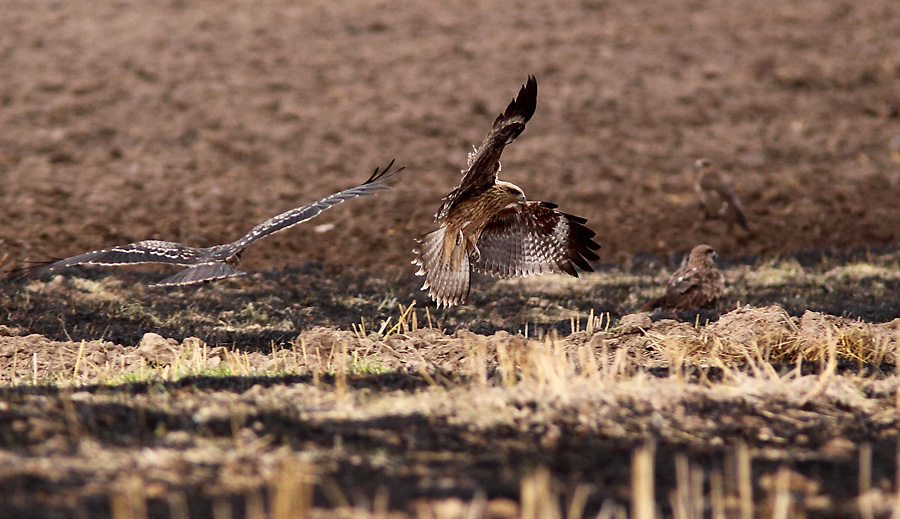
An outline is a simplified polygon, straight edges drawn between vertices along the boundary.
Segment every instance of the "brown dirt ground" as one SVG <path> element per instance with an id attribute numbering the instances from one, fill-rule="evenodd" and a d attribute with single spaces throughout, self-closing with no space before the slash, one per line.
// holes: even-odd
<path id="1" fill-rule="evenodd" d="M 780 306 L 735 309 L 707 327 L 632 313 L 614 327 L 573 333 L 551 342 L 500 332 L 485 337 L 463 329 L 448 335 L 436 329 L 401 330 L 384 337 L 316 327 L 266 353 L 208 346 L 195 337 L 180 342 L 147 332 L 133 347 L 106 342 L 55 342 L 0 326 L 0 442 L 0 509 L 24 517 L 172 517 L 184 512 L 193 517 L 258 517 L 287 493 L 301 492 L 308 477 L 311 502 L 325 518 L 391 509 L 393 517 L 520 517 L 528 503 L 527 481 L 546 468 L 553 482 L 540 485 L 557 510 L 583 489 L 588 518 L 604 507 L 626 508 L 633 487 L 628 462 L 633 450 L 651 437 L 657 444 L 655 490 L 662 515 L 675 515 L 675 493 L 686 489 L 679 462 L 701 479 L 693 488 L 707 499 L 703 509 L 711 512 L 712 478 L 725 478 L 719 506 L 738 512 L 736 457 L 744 445 L 751 460 L 752 505 L 765 517 L 786 491 L 791 513 L 850 518 L 865 506 L 881 517 L 891 510 L 895 461 L 882 453 L 861 467 L 861 444 L 878 453 L 894 452 L 898 426 L 896 356 L 900 342 L 900 321 L 875 326 L 813 312 L 791 318 Z M 880 345 L 881 355 L 853 359 L 839 348 L 842 359 L 834 366 L 821 355 L 823 329 L 832 329 L 842 347 L 859 340 Z M 803 366 L 769 362 L 805 350 Z M 480 515 L 464 515 L 471 499 L 482 502 Z M 732 369 L 744 361 L 739 351 L 757 354 L 748 367 Z M 872 483 L 858 500 L 861 473 Z"/>
<path id="2" fill-rule="evenodd" d="M 504 155 L 503 177 L 522 186 L 529 197 L 557 202 L 566 211 L 587 217 L 599 234 L 604 261 L 621 261 L 639 250 L 668 254 L 707 241 L 724 254 L 778 253 L 805 248 L 897 244 L 899 227 L 900 151 L 890 143 L 899 136 L 900 10 L 894 0 L 875 0 L 864 3 L 766 0 L 738 5 L 729 1 L 656 0 L 652 2 L 573 0 L 521 3 L 409 1 L 302 2 L 46 2 L 9 2 L 0 13 L 0 67 L 7 72 L 0 79 L 0 253 L 8 261 L 62 256 L 150 237 L 203 245 L 229 241 L 266 217 L 352 185 L 394 157 L 409 169 L 396 191 L 341 207 L 304 227 L 254 245 L 244 259 L 248 269 L 282 268 L 309 261 L 376 269 L 408 264 L 413 238 L 428 229 L 441 197 L 454 187 L 470 146 L 477 144 L 528 74 L 536 74 L 540 87 L 538 111 L 524 134 Z M 751 237 L 726 231 L 721 222 L 697 222 L 689 169 L 698 156 L 710 157 L 731 173 L 757 234 Z"/>
<path id="3" fill-rule="evenodd" d="M 628 462 L 635 448 L 651 437 L 656 443 L 656 503 L 665 517 L 674 515 L 679 466 L 691 465 L 710 511 L 712 480 L 725 481 L 723 506 L 737 514 L 736 455 L 747 444 L 755 510 L 764 517 L 787 491 L 793 512 L 852 518 L 865 506 L 884 517 L 892 506 L 898 429 L 896 357 L 900 341 L 896 294 L 900 289 L 900 267 L 895 250 L 870 263 L 824 258 L 813 267 L 793 260 L 727 267 L 728 291 L 724 309 L 676 314 L 628 314 L 660 288 L 665 272 L 606 271 L 576 279 L 560 276 L 480 283 L 473 304 L 444 312 L 428 306 L 413 276 L 390 278 L 325 270 L 317 264 L 205 286 L 171 290 L 146 288 L 157 273 L 91 271 L 87 274 L 0 286 L 0 497 L 0 509 L 26 517 L 141 517 L 219 517 L 267 517 L 253 511 L 275 510 L 279 496 L 309 493 L 318 517 L 384 517 L 365 513 L 389 508 L 394 517 L 520 517 L 529 503 L 529 482 L 547 468 L 551 483 L 533 483 L 566 504 L 586 490 L 586 518 L 606 507 L 627 510 L 633 486 Z M 419 330 L 389 329 L 412 302 Z M 859 469 L 863 449 L 875 449 L 870 471 Z M 860 499 L 860 474 L 870 474 L 871 489 Z M 559 337 L 550 354 L 539 337 Z M 835 365 L 828 364 L 828 344 L 834 344 Z M 854 317 L 838 317 L 846 307 L 857 309 Z M 739 300 L 751 304 L 728 312 Z"/>

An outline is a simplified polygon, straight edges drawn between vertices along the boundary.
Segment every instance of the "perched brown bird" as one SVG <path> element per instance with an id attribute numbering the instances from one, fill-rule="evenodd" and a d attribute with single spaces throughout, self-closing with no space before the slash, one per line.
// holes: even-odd
<path id="1" fill-rule="evenodd" d="M 724 292 L 724 278 L 714 262 L 717 254 L 711 246 L 703 244 L 693 248 L 689 256 L 687 264 L 678 269 L 667 282 L 665 294 L 644 304 L 639 310 L 643 312 L 650 311 L 656 308 L 661 308 L 669 310 L 679 310 L 711 307 L 715 305 Z"/>
<path id="2" fill-rule="evenodd" d="M 380 190 L 388 189 L 384 181 L 404 168 L 390 171 L 394 161 L 383 170 L 376 168 L 374 172 L 364 183 L 329 196 L 318 201 L 287 211 L 262 222 L 236 241 L 207 248 L 190 247 L 179 243 L 154 240 L 147 240 L 89 252 L 60 260 L 23 268 L 13 272 L 16 278 L 31 277 L 80 265 L 100 265 L 107 266 L 158 263 L 188 267 L 152 286 L 186 285 L 222 279 L 246 274 L 237 269 L 243 249 L 255 241 L 313 218 L 329 208 L 346 200 L 375 193 Z"/>
<path id="3" fill-rule="evenodd" d="M 592 239 L 596 234 L 585 226 L 586 219 L 561 212 L 554 203 L 527 200 L 519 186 L 497 179 L 502 149 L 521 134 L 536 109 L 537 85 L 534 76 L 530 76 L 518 95 L 498 117 L 480 147 L 468 155 L 468 167 L 460 184 L 444 199 L 435 217 L 440 228 L 420 237 L 413 262 L 420 267 L 416 275 L 425 275 L 424 287 L 439 306 L 447 307 L 466 302 L 469 293 L 471 272 L 476 271 L 503 278 L 526 276 L 551 272 L 563 272 L 577 277 L 576 266 L 585 271 L 593 271 L 588 261 L 600 259 L 594 252 L 601 247 Z"/>
<path id="4" fill-rule="evenodd" d="M 695 188 L 699 205 L 706 219 L 720 218 L 725 220 L 730 225 L 739 225 L 749 232 L 748 222 L 739 199 L 729 180 L 715 168 L 711 164 L 707 159 L 698 159 L 693 166 L 698 174 Z"/>

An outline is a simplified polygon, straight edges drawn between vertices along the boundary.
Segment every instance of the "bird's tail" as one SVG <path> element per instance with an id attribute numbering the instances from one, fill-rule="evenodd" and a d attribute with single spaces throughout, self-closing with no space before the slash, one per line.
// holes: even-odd
<path id="1" fill-rule="evenodd" d="M 639 308 L 639 312 L 650 312 L 658 308 L 663 306 L 665 300 L 665 296 L 661 296 L 651 300 L 646 303 Z"/>
<path id="2" fill-rule="evenodd" d="M 222 261 L 212 261 L 212 262 L 200 264 L 180 271 L 173 275 L 150 286 L 172 286 L 187 285 L 224 279 L 229 277 L 242 276 L 247 274 L 234 268 Z"/>
<path id="3" fill-rule="evenodd" d="M 446 227 L 442 227 L 424 235 L 418 240 L 419 244 L 414 251 L 418 257 L 412 262 L 420 267 L 416 275 L 424 275 L 426 279 L 422 287 L 436 303 L 438 307 L 449 307 L 466 302 L 469 294 L 471 270 L 469 259 L 464 244 L 458 244 L 450 250 L 448 257 L 444 257 Z"/>

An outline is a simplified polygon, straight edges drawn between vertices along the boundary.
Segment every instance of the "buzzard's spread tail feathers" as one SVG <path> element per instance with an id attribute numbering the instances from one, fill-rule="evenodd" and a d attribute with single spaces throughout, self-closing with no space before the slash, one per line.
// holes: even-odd
<path id="1" fill-rule="evenodd" d="M 413 250 L 417 257 L 412 263 L 420 267 L 415 275 L 424 275 L 426 279 L 422 287 L 436 303 L 438 307 L 449 307 L 467 302 L 470 286 L 471 268 L 468 255 L 463 245 L 459 244 L 451 250 L 448 258 L 444 257 L 446 227 L 442 227 L 424 235 L 418 241 L 420 245 Z"/>

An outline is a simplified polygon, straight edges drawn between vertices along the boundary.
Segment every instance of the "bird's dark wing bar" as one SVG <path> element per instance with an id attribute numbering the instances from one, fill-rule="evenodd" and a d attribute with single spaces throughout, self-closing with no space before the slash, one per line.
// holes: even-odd
<path id="1" fill-rule="evenodd" d="M 554 210 L 535 202 L 525 202 L 516 207 L 505 209 L 492 218 L 484 230 L 478 242 L 479 256 L 473 266 L 476 270 L 497 277 L 514 277 L 553 272 L 563 272 L 577 277 L 576 267 L 586 271 L 592 271 L 589 262 L 600 259 L 594 251 L 601 247 L 593 239 L 595 233 L 583 225 L 584 219 Z"/>
<path id="2" fill-rule="evenodd" d="M 193 266 L 183 270 L 157 283 L 152 284 L 151 286 L 172 286 L 187 285 L 224 279 L 230 277 L 247 275 L 246 273 L 234 268 L 222 261 L 212 261 Z"/>
<path id="3" fill-rule="evenodd" d="M 503 149 L 524 131 L 526 124 L 535 113 L 537 98 L 537 84 L 534 76 L 530 76 L 517 95 L 494 122 L 492 128 L 479 148 L 470 156 L 468 168 L 459 186 L 447 196 L 438 214 L 440 219 L 458 199 L 464 198 L 493 184 L 496 179 L 500 159 Z"/>
<path id="4" fill-rule="evenodd" d="M 404 169 L 403 167 L 390 171 L 394 163 L 393 159 L 388 166 L 382 170 L 377 167 L 369 178 L 363 184 L 344 190 L 312 203 L 282 213 L 256 226 L 245 235 L 226 247 L 235 253 L 239 252 L 255 241 L 313 218 L 333 206 L 347 200 L 361 196 L 371 195 L 380 190 L 390 189 L 386 184 L 390 177 Z"/>
<path id="5" fill-rule="evenodd" d="M 153 240 L 148 240 L 89 252 L 64 259 L 26 267 L 13 271 L 12 278 L 17 279 L 39 276 L 46 273 L 53 272 L 80 265 L 93 265 L 114 266 L 118 265 L 158 263 L 181 265 L 193 265 L 201 258 L 208 249 L 188 247 L 178 243 Z"/>

